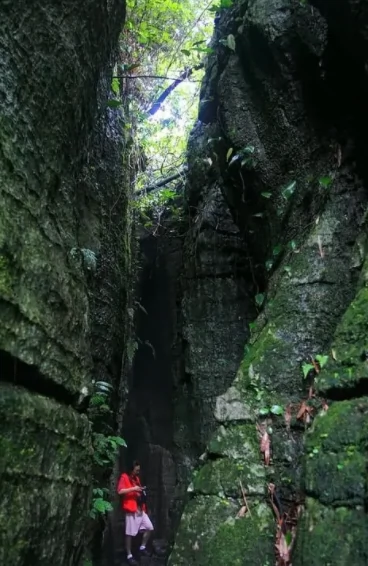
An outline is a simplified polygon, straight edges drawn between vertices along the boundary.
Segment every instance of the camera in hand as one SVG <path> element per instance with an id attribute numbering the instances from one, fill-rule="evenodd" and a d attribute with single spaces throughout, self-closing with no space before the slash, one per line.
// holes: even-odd
<path id="1" fill-rule="evenodd" d="M 147 500 L 147 496 L 146 491 L 144 488 L 140 493 L 137 499 L 137 503 L 139 507 L 141 507 L 146 504 Z"/>

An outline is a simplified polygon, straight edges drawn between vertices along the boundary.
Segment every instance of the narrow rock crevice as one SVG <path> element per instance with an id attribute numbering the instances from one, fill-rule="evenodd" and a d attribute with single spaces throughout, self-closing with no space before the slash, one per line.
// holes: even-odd
<path id="1" fill-rule="evenodd" d="M 28 392 L 40 395 L 66 406 L 74 408 L 83 413 L 86 409 L 86 402 L 84 407 L 79 403 L 84 398 L 82 394 L 80 399 L 70 392 L 61 384 L 55 383 L 40 373 L 36 366 L 27 364 L 3 350 L 0 350 L 0 383 L 6 383 L 26 389 Z"/>
<path id="2" fill-rule="evenodd" d="M 326 398 L 332 401 L 345 401 L 362 398 L 363 397 L 368 397 L 368 377 L 364 377 L 357 380 L 352 387 L 333 387 L 326 389 L 325 394 Z"/>

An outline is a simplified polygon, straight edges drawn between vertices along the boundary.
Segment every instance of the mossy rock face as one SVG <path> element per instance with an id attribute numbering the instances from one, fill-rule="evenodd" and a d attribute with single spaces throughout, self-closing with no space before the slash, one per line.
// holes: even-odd
<path id="1" fill-rule="evenodd" d="M 303 427 L 297 424 L 295 414 L 291 432 L 286 430 L 283 416 L 271 414 L 265 420 L 271 428 L 272 466 L 263 468 L 263 457 L 257 445 L 256 420 L 262 421 L 260 410 L 275 405 L 284 409 L 288 403 L 299 404 L 307 395 L 307 386 L 303 379 L 301 365 L 312 355 L 323 354 L 341 316 L 353 298 L 355 281 L 343 259 L 351 237 L 347 219 L 343 240 L 339 231 L 337 217 L 347 205 L 348 197 L 338 198 L 331 201 L 321 217 L 318 226 L 329 248 L 329 254 L 323 262 L 318 255 L 318 231 L 313 229 L 297 254 L 288 259 L 292 275 L 284 274 L 281 266 L 270 283 L 270 303 L 266 306 L 263 319 L 258 321 L 255 333 L 246 347 L 237 375 L 231 387 L 217 399 L 215 416 L 220 425 L 207 446 L 209 460 L 197 471 L 190 487 L 194 500 L 187 506 L 177 534 L 177 543 L 172 556 L 172 565 L 208 564 L 215 559 L 212 550 L 215 544 L 207 545 L 205 541 L 214 539 L 211 533 L 212 526 L 202 525 L 203 538 L 200 552 L 191 554 L 190 547 L 184 543 L 189 531 L 188 522 L 196 518 L 189 515 L 199 513 L 199 502 L 204 496 L 218 500 L 241 496 L 236 490 L 240 479 L 249 494 L 253 493 L 265 507 L 270 504 L 266 489 L 267 483 L 273 481 L 283 499 L 290 500 L 301 490 L 303 473 Z M 324 501 L 339 502 L 351 497 L 358 501 L 362 499 L 360 477 L 363 467 L 363 459 L 357 455 L 353 466 L 345 469 L 346 477 L 333 488 L 329 486 L 327 474 L 335 464 L 335 456 L 326 455 L 325 460 L 321 461 L 321 469 L 312 473 L 321 473 L 320 491 L 328 493 Z M 256 535 L 257 525 L 247 554 L 252 555 L 253 548 L 258 550 L 264 541 L 261 529 Z M 234 563 L 244 558 L 239 543 L 231 552 Z M 275 527 L 271 512 L 269 533 L 274 533 Z M 350 489 L 346 481 L 358 482 L 356 488 Z M 307 484 L 314 481 L 307 470 Z M 318 465 L 318 461 L 310 458 L 310 466 Z M 333 419 L 334 413 L 330 412 L 325 418 Z M 320 489 L 313 484 L 309 490 Z M 217 546 L 218 557 L 222 555 Z M 245 534 L 245 545 L 248 540 Z"/>
<path id="2" fill-rule="evenodd" d="M 213 202 L 207 196 L 219 186 L 246 238 L 249 255 L 266 288 L 258 321 L 252 325 L 251 336 L 231 386 L 217 396 L 215 417 L 220 426 L 207 445 L 208 460 L 197 472 L 190 486 L 193 498 L 185 509 L 170 564 L 174 566 L 221 564 L 273 564 L 275 558 L 271 540 L 270 553 L 256 554 L 264 542 L 262 529 L 255 521 L 251 544 L 246 531 L 239 543 L 228 544 L 224 554 L 220 547 L 225 536 L 232 540 L 228 531 L 234 516 L 223 519 L 220 501 L 235 498 L 232 488 L 239 478 L 251 489 L 251 472 L 263 464 L 263 456 L 253 443 L 256 420 L 262 421 L 261 413 L 274 405 L 293 408 L 293 418 L 288 428 L 282 416 L 269 415 L 263 420 L 270 428 L 272 463 L 265 471 L 263 496 L 255 495 L 265 507 L 270 502 L 265 487 L 269 481 L 275 483 L 282 502 L 296 501 L 304 486 L 304 472 L 309 493 L 332 506 L 351 500 L 354 506 L 364 498 L 361 482 L 364 464 L 363 452 L 346 447 L 352 462 L 332 487 L 328 481 L 341 471 L 338 459 L 345 446 L 338 441 L 335 449 L 325 448 L 309 439 L 311 456 L 304 468 L 302 453 L 305 428 L 296 416 L 302 400 L 307 400 L 310 381 L 303 379 L 302 364 L 328 352 L 337 326 L 354 297 L 362 263 L 351 260 L 353 244 L 361 233 L 366 203 L 364 185 L 346 160 L 336 169 L 336 152 L 321 134 L 320 119 L 313 113 L 320 97 L 312 97 L 311 62 L 321 60 L 328 42 L 328 26 L 318 10 L 311 10 L 308 3 L 286 0 L 253 0 L 249 2 L 234 2 L 233 9 L 221 11 L 213 42 L 216 53 L 210 54 L 203 94 L 202 116 L 215 136 L 226 136 L 227 148 L 218 143 L 215 164 L 207 169 L 209 152 L 204 151 L 207 125 L 199 124 L 196 131 L 203 144 L 193 140 L 189 165 L 189 200 L 192 193 L 194 208 L 199 202 L 202 210 L 213 210 Z M 228 148 L 238 153 L 250 148 L 255 157 L 252 167 L 225 164 Z M 213 261 L 212 276 L 219 275 L 217 255 L 211 249 L 206 258 L 206 269 Z M 235 53 L 217 46 L 232 33 L 236 43 Z M 194 324 L 190 332 L 198 350 L 204 341 Z M 210 515 L 215 514 L 216 524 L 204 520 L 206 500 Z M 194 261 L 190 275 L 199 279 L 197 265 Z M 274 535 L 275 528 L 270 511 L 269 535 Z M 314 564 L 326 564 L 315 555 Z M 191 535 L 202 532 L 201 541 Z M 223 537 L 220 528 L 225 521 L 226 526 Z M 239 521 L 232 533 L 243 527 Z M 206 350 L 217 351 L 217 344 Z M 332 404 L 331 413 L 324 418 L 333 419 Z M 309 563 L 300 557 L 300 565 Z M 199 231 L 197 217 L 194 231 Z"/>
<path id="3" fill-rule="evenodd" d="M 25 564 L 56 565 L 64 566 L 82 543 L 81 536 L 87 516 L 87 503 L 90 490 L 91 458 L 90 432 L 88 420 L 73 410 L 46 398 L 9 385 L 0 387 L 0 418 L 1 422 L 0 439 L 0 499 L 2 503 L 0 510 L 0 563 L 21 566 Z M 71 547 L 60 545 L 61 540 L 73 540 Z"/>
<path id="4" fill-rule="evenodd" d="M 259 452 L 259 443 L 257 437 L 255 424 L 240 424 L 236 426 L 232 425 L 227 427 L 221 426 L 218 429 L 213 435 L 208 444 L 207 450 L 210 455 L 219 456 L 226 456 L 235 459 L 254 459 Z"/>
<path id="5" fill-rule="evenodd" d="M 193 481 L 193 486 L 194 492 L 206 495 L 214 495 L 235 497 L 239 497 L 240 488 L 241 483 L 249 494 L 263 495 L 265 491 L 265 469 L 262 463 L 254 463 L 254 458 L 249 460 L 245 459 L 240 459 L 236 460 L 225 458 L 221 458 L 217 460 L 208 462 L 196 472 Z"/>
<path id="6" fill-rule="evenodd" d="M 318 379 L 318 390 L 323 394 L 329 394 L 329 391 L 341 389 L 354 389 L 364 382 L 368 383 L 368 288 L 366 283 L 359 291 L 356 297 L 345 313 L 335 335 L 333 345 L 334 354 L 336 359 L 331 358 Z"/>
<path id="7" fill-rule="evenodd" d="M 240 506 L 231 500 L 220 498 L 216 496 L 198 496 L 188 504 L 182 518 L 181 527 L 171 556 L 169 560 L 169 566 L 209 566 L 224 566 L 224 564 L 235 564 L 241 566 L 246 563 L 256 566 L 263 566 L 268 559 L 271 565 L 273 558 L 274 532 L 274 522 L 270 509 L 258 500 L 251 500 L 251 515 L 241 518 L 235 518 Z"/>
<path id="8" fill-rule="evenodd" d="M 363 505 L 366 497 L 366 469 L 368 462 L 366 452 L 368 444 L 368 398 L 363 398 L 358 400 L 339 402 L 333 403 L 325 415 L 317 418 L 311 432 L 307 434 L 305 446 L 306 456 L 306 491 L 325 505 L 337 505 L 353 507 L 357 505 Z"/>
<path id="9" fill-rule="evenodd" d="M 105 107 L 110 92 L 112 56 L 118 41 L 125 8 L 125 0 L 87 0 L 80 3 L 40 1 L 34 2 L 3 2 L 0 21 L 0 265 L 0 527 L 0 563 L 9 566 L 68 566 L 80 564 L 86 537 L 92 482 L 91 430 L 84 411 L 95 380 L 108 381 L 119 389 L 123 373 L 121 363 L 125 340 L 129 261 L 129 225 L 127 209 L 131 167 L 125 169 L 121 113 Z M 121 402 L 115 398 L 114 408 Z"/>
<path id="10" fill-rule="evenodd" d="M 368 397 L 332 403 L 327 412 L 316 418 L 311 430 L 306 436 L 305 449 L 306 453 L 305 488 L 308 496 L 305 504 L 306 509 L 298 526 L 297 545 L 295 551 L 295 566 L 307 564 L 314 566 L 343 566 L 350 564 L 361 566 L 368 563 L 368 542 L 367 535 L 368 521 L 365 509 L 367 494 L 366 487 L 367 483 L 368 409 Z"/>
<path id="11" fill-rule="evenodd" d="M 11 273 L 11 269 L 9 259 L 4 255 L 0 253 L 0 294 L 6 298 L 10 298 L 12 294 L 13 278 Z"/>
<path id="12" fill-rule="evenodd" d="M 300 519 L 295 550 L 292 561 L 294 566 L 339 566 L 366 566 L 368 562 L 368 520 L 363 508 L 349 509 L 345 507 L 332 508 L 326 507 L 314 500 L 306 500 L 307 509 Z"/>

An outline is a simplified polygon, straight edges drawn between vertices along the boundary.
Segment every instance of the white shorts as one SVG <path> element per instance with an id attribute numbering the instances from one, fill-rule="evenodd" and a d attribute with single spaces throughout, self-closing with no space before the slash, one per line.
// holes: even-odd
<path id="1" fill-rule="evenodd" d="M 138 512 L 134 513 L 126 513 L 125 524 L 126 529 L 125 530 L 126 535 L 134 537 L 140 532 L 145 531 L 153 531 L 153 526 L 151 521 L 148 516 L 145 512 Z"/>

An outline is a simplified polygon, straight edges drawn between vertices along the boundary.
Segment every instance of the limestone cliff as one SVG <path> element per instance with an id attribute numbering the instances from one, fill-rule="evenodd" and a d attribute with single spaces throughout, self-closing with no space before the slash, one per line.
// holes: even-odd
<path id="1" fill-rule="evenodd" d="M 207 444 L 204 462 L 193 475 L 190 492 L 169 562 L 170 566 L 249 564 L 261 566 L 274 563 L 276 524 L 269 501 L 268 484 L 275 484 L 282 511 L 289 512 L 298 505 L 302 513 L 299 519 L 293 565 L 364 565 L 368 561 L 366 500 L 367 378 L 365 338 L 367 310 L 364 263 L 366 235 L 366 154 L 367 36 L 368 12 L 361 1 L 244 0 L 219 13 L 201 96 L 199 120 L 189 143 L 187 200 L 191 226 L 184 245 L 184 276 L 190 280 L 183 293 L 183 335 L 187 344 L 186 371 L 198 393 L 198 437 Z M 256 425 L 269 433 L 271 444 L 271 466 L 264 466 Z M 309 404 L 314 420 L 313 427 L 306 427 L 300 410 L 312 385 L 317 396 Z M 239 283 L 239 273 L 243 273 L 245 294 L 237 303 L 239 311 L 224 307 Z M 328 362 L 313 382 L 313 368 L 304 380 L 302 366 L 319 358 Z M 242 504 L 240 481 L 245 488 L 250 510 L 245 517 L 235 518 Z M 219 426 L 211 438 L 211 413 L 214 395 L 218 395 L 214 414 Z M 247 342 L 247 325 L 256 307 L 259 313 Z M 221 245 L 231 232 L 234 236 L 227 243 L 222 254 Z M 277 416 L 279 410 L 291 418 Z M 220 330 L 226 320 L 227 332 Z M 242 360 L 236 361 L 241 348 Z M 218 304 L 212 311 L 207 305 Z"/>
<path id="2" fill-rule="evenodd" d="M 106 107 L 110 89 L 113 54 L 124 17 L 124 2 L 95 0 L 54 2 L 47 0 L 28 2 L 3 0 L 0 10 L 0 185 L 1 202 L 0 225 L 0 420 L 0 563 L 12 566 L 30 564 L 63 566 L 80 564 L 90 502 L 91 474 L 91 432 L 86 414 L 86 399 L 91 395 L 93 379 L 108 381 L 118 391 L 120 387 L 130 254 L 127 203 L 129 180 L 123 166 L 124 140 L 120 130 L 121 114 Z"/>

